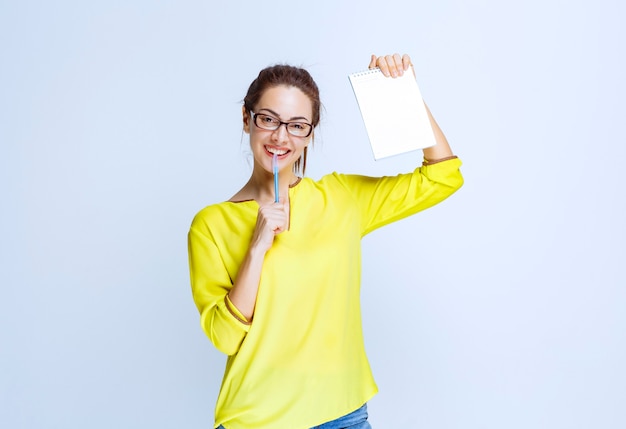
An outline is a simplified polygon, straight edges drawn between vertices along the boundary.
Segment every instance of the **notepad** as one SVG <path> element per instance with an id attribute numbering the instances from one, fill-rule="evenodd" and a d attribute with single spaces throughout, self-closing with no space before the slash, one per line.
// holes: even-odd
<path id="1" fill-rule="evenodd" d="M 363 119 L 375 160 L 436 145 L 435 139 L 421 94 L 413 73 L 410 69 L 398 78 L 385 77 L 378 67 L 348 75 Z"/>

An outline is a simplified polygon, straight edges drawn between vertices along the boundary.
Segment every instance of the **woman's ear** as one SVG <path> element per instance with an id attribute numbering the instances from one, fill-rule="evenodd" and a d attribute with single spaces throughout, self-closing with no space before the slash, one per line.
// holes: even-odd
<path id="1" fill-rule="evenodd" d="M 250 117 L 250 113 L 246 110 L 245 106 L 242 106 L 243 125 L 243 129 L 245 133 L 249 134 L 250 132 L 250 122 L 251 118 Z"/>

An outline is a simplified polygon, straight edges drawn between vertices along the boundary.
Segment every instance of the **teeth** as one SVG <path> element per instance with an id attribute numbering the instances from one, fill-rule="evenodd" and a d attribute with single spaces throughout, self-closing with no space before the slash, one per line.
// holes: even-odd
<path id="1" fill-rule="evenodd" d="M 288 151 L 289 150 L 281 149 L 277 149 L 269 147 L 266 147 L 267 151 L 273 154 L 280 155 L 278 156 L 286 154 Z"/>

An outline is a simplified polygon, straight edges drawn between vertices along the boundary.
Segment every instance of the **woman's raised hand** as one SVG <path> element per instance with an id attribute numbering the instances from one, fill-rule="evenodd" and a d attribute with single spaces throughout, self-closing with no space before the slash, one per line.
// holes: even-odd
<path id="1" fill-rule="evenodd" d="M 412 65 L 411 60 L 408 54 L 401 55 L 397 53 L 396 54 L 380 56 L 372 55 L 370 63 L 368 67 L 371 69 L 377 67 L 381 70 L 384 76 L 389 77 L 394 77 L 402 76 L 410 67 Z"/>

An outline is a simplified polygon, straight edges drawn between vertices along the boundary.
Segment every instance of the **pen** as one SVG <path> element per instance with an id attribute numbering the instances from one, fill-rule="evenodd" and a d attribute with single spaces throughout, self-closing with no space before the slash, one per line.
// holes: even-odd
<path id="1" fill-rule="evenodd" d="M 272 159 L 272 163 L 274 178 L 274 182 L 275 202 L 278 203 L 279 201 L 279 197 L 278 176 L 278 165 L 277 154 L 274 154 Z"/>

